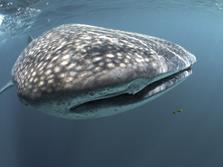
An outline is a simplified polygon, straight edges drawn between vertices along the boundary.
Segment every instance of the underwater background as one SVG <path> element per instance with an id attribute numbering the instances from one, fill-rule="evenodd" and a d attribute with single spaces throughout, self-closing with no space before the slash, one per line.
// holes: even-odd
<path id="1" fill-rule="evenodd" d="M 223 69 L 223 0 L 106 0 L 53 0 L 49 1 L 41 0 L 20 0 L 8 1 L 0 0 L 0 85 L 4 85 L 10 79 L 11 69 L 15 61 L 21 52 L 27 45 L 29 36 L 37 37 L 47 30 L 58 25 L 66 23 L 81 23 L 134 32 L 160 37 L 179 44 L 194 54 L 198 61 L 193 67 L 193 74 L 181 84 L 162 96 L 132 111 L 105 118 L 88 120 L 67 120 L 50 116 L 23 105 L 19 101 L 14 87 L 0 96 L 0 167 L 71 167 L 75 166 L 82 167 L 198 167 L 223 167 L 223 161 L 223 101 Z M 174 114 L 179 108 L 184 111 Z"/>

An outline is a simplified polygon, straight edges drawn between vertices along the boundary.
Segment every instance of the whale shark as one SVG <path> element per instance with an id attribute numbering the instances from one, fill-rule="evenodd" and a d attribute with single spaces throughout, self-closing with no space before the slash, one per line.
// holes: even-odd
<path id="1" fill-rule="evenodd" d="M 136 33 L 82 24 L 64 24 L 46 31 L 38 37 L 33 39 L 18 57 L 12 69 L 12 78 L 10 82 L 0 90 L 1 94 L 10 87 L 15 86 L 19 98 L 23 104 L 34 107 L 37 110 L 59 117 L 69 119 L 84 119 L 104 117 L 131 110 L 144 104 L 154 99 L 167 92 L 186 79 L 192 72 L 192 66 L 196 61 L 196 57 L 180 45 L 157 37 Z"/>

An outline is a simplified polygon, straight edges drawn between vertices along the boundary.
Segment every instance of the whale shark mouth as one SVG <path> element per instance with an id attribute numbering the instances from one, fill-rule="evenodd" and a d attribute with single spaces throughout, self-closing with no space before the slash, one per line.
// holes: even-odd
<path id="1" fill-rule="evenodd" d="M 79 105 L 77 105 L 73 106 L 69 109 L 70 113 L 80 113 L 78 114 L 85 113 L 91 111 L 95 112 L 101 109 L 111 108 L 118 107 L 123 107 L 131 105 L 133 106 L 135 104 L 144 102 L 159 96 L 160 95 L 166 92 L 172 88 L 176 86 L 184 80 L 191 74 L 192 74 L 192 70 L 191 67 L 185 69 L 168 76 L 162 78 L 149 84 L 141 90 L 135 94 L 131 94 L 127 93 L 111 96 L 106 98 L 98 99 L 86 102 Z"/>

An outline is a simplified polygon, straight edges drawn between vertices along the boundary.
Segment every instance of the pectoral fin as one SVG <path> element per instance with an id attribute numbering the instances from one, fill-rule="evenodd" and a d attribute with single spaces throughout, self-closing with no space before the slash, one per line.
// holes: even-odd
<path id="1" fill-rule="evenodd" d="M 7 90 L 8 89 L 12 87 L 13 85 L 14 87 L 14 83 L 11 81 L 10 80 L 7 84 L 0 89 L 0 94 L 1 94 Z"/>

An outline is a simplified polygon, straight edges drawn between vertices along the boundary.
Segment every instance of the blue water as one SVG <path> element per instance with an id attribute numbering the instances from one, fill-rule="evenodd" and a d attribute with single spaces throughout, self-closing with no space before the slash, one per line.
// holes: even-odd
<path id="1" fill-rule="evenodd" d="M 0 22 L 0 85 L 4 85 L 10 78 L 11 67 L 20 53 L 27 46 L 27 39 L 29 35 L 36 37 L 52 27 L 65 23 L 80 23 L 130 31 L 161 37 L 180 44 L 196 55 L 198 60 L 193 69 L 193 74 L 179 86 L 155 100 L 133 111 L 101 119 L 72 121 L 53 117 L 24 106 L 20 103 L 16 95 L 15 89 L 11 89 L 6 93 L 0 96 L 0 167 L 75 167 L 163 167 L 223 167 L 223 161 L 223 136 L 222 132 L 223 126 L 223 111 L 222 107 L 223 91 L 223 58 L 223 2 L 219 0 L 183 0 L 179 1 L 173 0 L 166 1 L 154 0 L 115 0 L 111 1 L 99 0 L 85 0 L 73 1 L 69 0 L 61 1 L 57 0 L 47 1 L 42 0 L 27 4 L 30 0 L 14 0 L 12 5 L 15 10 L 6 10 L 1 7 L 2 0 L 0 3 Z M 179 108 L 183 108 L 183 113 L 171 114 Z"/>

